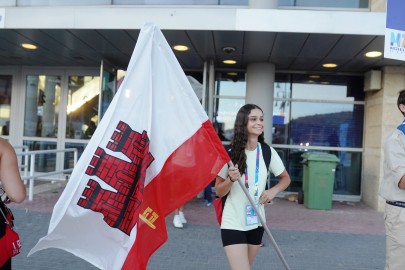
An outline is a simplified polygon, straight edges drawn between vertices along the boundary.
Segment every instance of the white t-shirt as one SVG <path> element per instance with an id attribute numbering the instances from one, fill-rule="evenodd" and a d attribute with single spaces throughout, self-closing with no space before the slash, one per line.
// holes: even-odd
<path id="1" fill-rule="evenodd" d="M 250 203 L 246 195 L 237 182 L 233 183 L 225 204 L 222 217 L 221 229 L 228 229 L 245 231 L 254 229 L 261 225 L 259 219 L 259 223 L 255 225 L 246 225 L 246 208 Z M 245 150 L 247 158 L 247 162 L 249 191 L 250 195 L 253 199 L 253 200 L 258 202 L 261 194 L 265 189 L 268 172 L 261 152 L 259 159 L 258 190 L 258 197 L 254 196 L 256 162 L 256 149 L 254 150 Z M 283 162 L 275 150 L 271 146 L 271 161 L 268 170 L 276 176 L 280 175 L 285 169 Z M 226 164 L 221 170 L 218 175 L 223 178 L 226 179 L 228 175 L 228 165 Z M 265 219 L 264 206 L 259 204 L 259 211 L 262 217 Z M 241 177 L 244 183 L 245 180 L 245 173 Z"/>

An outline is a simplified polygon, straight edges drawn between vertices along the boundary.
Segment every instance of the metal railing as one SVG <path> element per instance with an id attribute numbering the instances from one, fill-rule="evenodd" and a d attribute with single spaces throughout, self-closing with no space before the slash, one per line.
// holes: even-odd
<path id="1" fill-rule="evenodd" d="M 20 172 L 22 176 L 27 176 L 28 174 L 28 160 L 29 156 L 27 155 L 22 156 L 18 155 L 20 152 L 19 150 L 23 151 L 21 152 L 25 152 L 29 151 L 29 147 L 25 145 L 20 145 L 22 146 L 13 146 L 17 154 L 18 163 Z M 24 185 L 28 184 L 27 183 L 27 180 L 24 180 Z"/>
<path id="2" fill-rule="evenodd" d="M 22 176 L 21 177 L 25 184 L 29 181 L 28 190 L 28 197 L 29 201 L 33 201 L 34 189 L 34 183 L 35 179 L 42 178 L 41 180 L 48 176 L 59 175 L 67 174 L 72 172 L 74 168 L 65 169 L 56 167 L 54 171 L 44 172 L 36 172 L 35 168 L 36 166 L 36 157 L 40 155 L 73 152 L 73 167 L 77 164 L 78 156 L 78 151 L 76 148 L 60 149 L 41 150 L 37 150 L 29 151 L 23 148 L 23 152 L 16 152 L 17 157 L 22 157 L 25 162 L 19 164 Z M 50 180 L 54 181 L 55 179 Z"/>

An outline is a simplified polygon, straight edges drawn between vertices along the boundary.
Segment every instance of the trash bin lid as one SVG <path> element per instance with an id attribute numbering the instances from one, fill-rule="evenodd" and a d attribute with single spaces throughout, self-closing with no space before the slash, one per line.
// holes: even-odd
<path id="1" fill-rule="evenodd" d="M 327 153 L 321 152 L 307 152 L 303 154 L 302 153 L 301 157 L 307 160 L 322 161 L 327 161 L 339 163 L 340 162 L 339 158 L 335 155 Z"/>

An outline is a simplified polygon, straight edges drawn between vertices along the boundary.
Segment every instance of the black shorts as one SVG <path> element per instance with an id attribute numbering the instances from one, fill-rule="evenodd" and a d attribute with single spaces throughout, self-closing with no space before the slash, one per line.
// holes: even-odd
<path id="1" fill-rule="evenodd" d="M 251 230 L 247 231 L 243 231 L 226 229 L 221 229 L 221 236 L 223 244 L 224 247 L 229 245 L 240 244 L 244 244 L 259 245 L 261 244 L 264 231 L 263 227 L 259 226 L 258 228 Z"/>

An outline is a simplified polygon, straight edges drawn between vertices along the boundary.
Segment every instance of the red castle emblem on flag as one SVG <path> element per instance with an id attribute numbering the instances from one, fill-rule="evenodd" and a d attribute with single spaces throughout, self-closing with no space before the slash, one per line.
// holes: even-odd
<path id="1" fill-rule="evenodd" d="M 103 214 L 105 222 L 111 227 L 116 228 L 129 235 L 139 218 L 140 206 L 143 199 L 143 192 L 146 170 L 155 158 L 149 152 L 149 139 L 145 130 L 141 134 L 131 129 L 128 124 L 120 121 L 109 142 L 106 148 L 112 151 L 121 153 L 128 157 L 130 162 L 121 159 L 111 155 L 107 154 L 103 148 L 98 147 L 95 152 L 91 161 L 86 171 L 86 175 L 96 176 L 117 191 L 104 190 L 96 180 L 90 179 L 77 204 L 81 207 L 95 211 Z"/>

